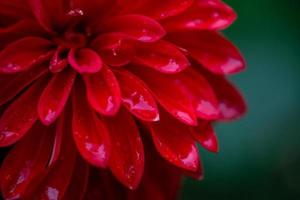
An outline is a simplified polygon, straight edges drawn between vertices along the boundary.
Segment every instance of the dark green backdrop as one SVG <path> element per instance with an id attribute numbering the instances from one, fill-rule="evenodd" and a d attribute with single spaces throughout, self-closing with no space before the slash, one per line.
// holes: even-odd
<path id="1" fill-rule="evenodd" d="M 188 179 L 185 181 L 182 199 L 187 200 L 228 200 L 234 199 L 244 200 L 295 199 L 300 199 L 300 66 L 300 0 L 226 0 L 237 12 L 239 17 L 235 24 L 224 33 L 241 49 L 248 63 L 248 70 L 232 78 L 243 92 L 248 102 L 249 108 L 248 114 L 240 121 L 227 124 L 218 124 L 217 129 L 221 150 L 217 155 L 200 150 L 205 168 L 205 179 L 200 182 Z"/>

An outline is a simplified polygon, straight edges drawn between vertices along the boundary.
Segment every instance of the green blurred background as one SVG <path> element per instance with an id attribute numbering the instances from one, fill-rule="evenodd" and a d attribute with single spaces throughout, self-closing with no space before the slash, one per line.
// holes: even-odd
<path id="1" fill-rule="evenodd" d="M 249 113 L 240 121 L 227 124 L 217 124 L 217 130 L 221 151 L 217 155 L 201 150 L 201 154 L 205 169 L 205 179 L 201 182 L 189 179 L 185 180 L 182 200 L 228 200 L 234 199 L 244 200 L 253 199 L 257 200 L 270 199 L 300 199 L 300 106 L 299 102 L 300 96 L 300 0 L 224 0 L 235 9 L 239 17 L 233 26 L 224 33 L 241 49 L 248 63 L 248 70 L 231 78 L 245 94 L 249 107 Z"/>

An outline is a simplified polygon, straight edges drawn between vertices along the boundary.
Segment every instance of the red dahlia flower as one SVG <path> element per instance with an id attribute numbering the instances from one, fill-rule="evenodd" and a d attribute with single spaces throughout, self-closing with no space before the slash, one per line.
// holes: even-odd
<path id="1" fill-rule="evenodd" d="M 202 146 L 210 151 L 217 152 L 218 147 L 216 136 L 211 126 L 212 122 L 238 118 L 245 112 L 246 107 L 240 94 L 224 76 L 239 72 L 244 69 L 245 63 L 239 51 L 217 31 L 227 28 L 236 18 L 234 11 L 221 0 L 49 0 L 0 0 L 0 147 L 7 147 L 15 144 L 7 154 L 2 164 L 0 180 L 1 191 L 4 199 L 174 199 L 182 173 L 198 178 L 203 175 L 197 148 L 195 142 L 199 142 Z"/>

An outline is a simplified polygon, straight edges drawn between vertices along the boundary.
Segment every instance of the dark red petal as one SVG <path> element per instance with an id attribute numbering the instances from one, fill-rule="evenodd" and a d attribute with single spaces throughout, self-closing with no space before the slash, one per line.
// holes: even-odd
<path id="1" fill-rule="evenodd" d="M 141 0 L 140 2 L 136 0 L 121 0 L 122 3 L 123 1 L 123 12 L 129 11 L 142 14 L 158 20 L 162 19 L 179 14 L 191 6 L 193 0 L 166 0 L 162 1 L 158 0 Z M 134 6 L 127 6 L 131 4 Z M 134 5 L 137 4 L 137 6 Z"/>
<path id="2" fill-rule="evenodd" d="M 50 0 L 52 1 L 46 0 L 28 0 L 30 6 L 33 13 L 37 20 L 44 29 L 54 34 L 54 30 L 58 30 L 61 29 L 66 22 L 67 18 L 67 13 L 68 5 L 66 5 L 66 1 L 58 0 Z"/>
<path id="3" fill-rule="evenodd" d="M 104 63 L 110 66 L 116 66 L 116 67 L 125 65 L 127 64 L 133 59 L 135 52 L 132 45 L 132 41 L 127 37 L 123 34 L 117 33 L 110 33 L 106 34 L 102 34 L 95 39 L 92 43 L 92 47 L 101 57 L 102 58 Z"/>
<path id="4" fill-rule="evenodd" d="M 0 147 L 6 146 L 10 145 L 14 143 L 24 136 L 24 135 L 32 126 L 38 118 L 37 109 L 38 100 L 45 86 L 45 81 L 39 81 L 32 86 L 16 100 L 6 109 L 0 120 Z"/>
<path id="5" fill-rule="evenodd" d="M 123 200 L 125 197 L 125 192 L 126 188 L 117 181 L 113 176 L 110 171 L 106 170 L 101 170 L 93 169 L 95 170 L 91 170 L 91 176 L 90 174 L 88 189 L 84 198 L 84 200 L 114 200 Z"/>
<path id="6" fill-rule="evenodd" d="M 64 132 L 61 145 L 61 149 L 59 157 L 55 164 L 52 168 L 48 169 L 48 173 L 44 176 L 42 181 L 36 182 L 34 186 L 34 190 L 28 191 L 25 199 L 43 199 L 47 200 L 58 199 L 62 199 L 71 181 L 74 168 L 76 161 L 76 149 L 74 145 L 72 140 L 70 140 L 71 134 L 71 126 L 69 118 L 70 116 L 68 111 L 68 115 L 62 116 L 61 120 L 63 120 L 64 128 L 63 126 Z"/>
<path id="7" fill-rule="evenodd" d="M 0 52 L 0 72 L 5 73 L 14 73 L 26 70 L 33 65 L 44 60 L 49 57 L 49 53 L 51 50 L 51 42 L 45 39 L 34 37 L 28 37 L 17 41 L 9 45 Z"/>
<path id="8" fill-rule="evenodd" d="M 2 165 L 1 171 L 1 175 L 0 180 L 2 193 L 5 199 L 22 199 L 23 196 L 26 190 L 30 187 L 32 182 L 39 179 L 44 172 L 51 152 L 52 129 L 46 128 L 40 124 L 35 124 L 32 128 L 24 138 L 9 152 L 4 161 Z"/>
<path id="9" fill-rule="evenodd" d="M 149 121 L 158 121 L 159 119 L 159 115 L 157 105 L 152 95 L 146 85 L 142 81 L 132 74 L 130 72 L 122 70 L 119 70 L 115 72 L 115 73 L 121 88 L 122 97 L 122 101 L 125 107 L 134 115 L 138 118 L 142 120 Z"/>
<path id="10" fill-rule="evenodd" d="M 84 86 L 82 82 L 77 82 L 73 95 L 73 118 L 72 122 L 73 134 L 77 147 L 81 155 L 91 164 L 98 167 L 105 168 L 107 165 L 110 152 L 110 142 L 108 134 L 106 129 L 103 123 L 96 115 L 93 110 L 89 107 L 84 90 Z"/>
<path id="11" fill-rule="evenodd" d="M 244 99 L 240 93 L 229 81 L 224 78 L 226 77 L 212 75 L 212 74 L 207 73 L 203 73 L 213 88 L 218 100 L 220 113 L 221 114 L 220 118 L 224 120 L 231 120 L 239 118 L 246 113 L 247 109 L 247 107 Z"/>
<path id="12" fill-rule="evenodd" d="M 140 137 L 139 132 L 134 120 L 131 116 L 125 109 L 121 109 L 115 117 L 111 118 L 106 118 L 106 123 L 110 134 L 113 152 L 112 150 L 111 155 L 109 162 L 110 167 L 112 172 L 120 182 L 126 186 L 131 189 L 136 189 L 140 182 L 144 169 L 144 151 L 142 142 Z"/>
<path id="13" fill-rule="evenodd" d="M 83 160 L 78 157 L 77 160 L 70 184 L 67 191 L 63 197 L 63 200 L 82 200 L 84 197 L 85 192 L 87 188 L 89 173 L 89 165 Z"/>
<path id="14" fill-rule="evenodd" d="M 74 69 L 80 73 L 95 73 L 101 70 L 102 66 L 102 61 L 98 54 L 94 51 L 90 49 L 86 48 L 81 48 L 83 49 L 71 49 L 68 55 L 68 59 L 69 63 Z"/>
<path id="15" fill-rule="evenodd" d="M 67 69 L 62 72 L 55 74 L 46 87 L 41 96 L 38 105 L 38 111 L 39 117 L 43 124 L 48 125 L 52 124 L 60 115 L 63 110 L 68 99 L 70 93 L 73 86 L 74 81 L 76 77 L 76 72 L 71 69 Z"/>
<path id="16" fill-rule="evenodd" d="M 1 15 L 5 15 L 7 17 L 11 17 L 15 19 L 19 19 L 21 18 L 30 16 L 30 11 L 28 8 L 27 3 L 22 0 L 1 0 L 0 3 L 0 13 Z"/>
<path id="17" fill-rule="evenodd" d="M 195 0 L 193 5 L 188 8 L 185 12 L 165 20 L 162 23 L 168 31 L 181 30 L 195 30 L 193 29 L 202 30 L 206 29 L 213 30 L 219 30 L 224 29 L 231 25 L 236 18 L 236 14 L 233 9 L 223 2 L 219 0 Z"/>
<path id="18" fill-rule="evenodd" d="M 173 164 L 177 166 L 186 170 L 193 171 L 197 171 L 199 164 L 199 159 L 198 150 L 193 140 L 190 135 L 189 130 L 187 126 L 177 121 L 173 118 L 165 113 L 161 111 L 161 118 L 159 122 L 149 123 L 149 126 L 154 143 L 157 149 L 164 158 Z"/>
<path id="19" fill-rule="evenodd" d="M 62 47 L 58 47 L 54 53 L 51 59 L 49 68 L 51 72 L 55 73 L 60 72 L 65 69 L 68 65 L 68 60 L 66 55 L 64 54 L 67 54 L 67 49 L 66 49 Z"/>
<path id="20" fill-rule="evenodd" d="M 119 109 L 121 102 L 121 94 L 120 90 L 119 85 L 113 73 L 108 67 L 105 67 L 98 73 L 84 76 L 85 84 L 86 85 L 87 93 L 88 100 L 90 104 L 95 110 L 101 114 L 112 116 L 110 115 L 115 115 L 116 113 Z"/>
<path id="21" fill-rule="evenodd" d="M 190 55 L 211 72 L 219 74 L 232 74 L 237 73 L 245 69 L 245 62 L 242 56 L 237 48 L 226 39 L 222 36 L 215 32 L 209 31 L 192 31 L 188 32 L 173 33 L 169 34 L 168 39 L 169 40 L 186 50 Z"/>
<path id="22" fill-rule="evenodd" d="M 121 15 L 123 16 L 118 16 L 105 20 L 104 24 L 100 25 L 98 25 L 100 29 L 106 32 L 114 32 L 121 33 L 133 39 L 143 42 L 153 42 L 158 40 L 162 38 L 165 34 L 165 32 L 163 28 L 159 23 L 152 19 L 141 15 Z"/>
<path id="23" fill-rule="evenodd" d="M 137 76 L 141 78 L 141 80 L 145 81 L 146 83 L 152 91 L 156 98 L 163 107 L 170 113 L 179 120 L 186 124 L 195 126 L 197 123 L 197 119 L 194 107 L 190 98 L 186 96 L 185 92 L 182 89 L 182 84 L 180 83 L 175 75 L 170 75 L 162 74 L 150 69 L 144 68 L 140 66 L 135 66 L 132 70 Z"/>
<path id="24" fill-rule="evenodd" d="M 193 137 L 206 149 L 209 151 L 218 153 L 217 152 L 219 151 L 218 140 L 217 142 L 217 137 L 210 122 L 208 121 L 199 121 L 199 123 L 197 127 L 195 127 L 191 128 L 191 132 Z"/>
<path id="25" fill-rule="evenodd" d="M 190 98 L 194 107 L 197 117 L 208 120 L 211 120 L 218 119 L 220 114 L 219 110 L 218 101 L 216 95 L 215 95 L 213 90 L 209 83 L 200 73 L 195 70 L 191 68 L 190 68 L 179 74 L 177 79 L 181 82 L 182 88 L 185 92 L 186 96 Z"/>
<path id="26" fill-rule="evenodd" d="M 0 83 L 1 87 L 0 92 L 0 105 L 2 105 L 6 103 L 19 94 L 22 90 L 28 86 L 34 81 L 47 72 L 47 66 L 42 65 L 37 67 L 33 69 L 19 74 L 9 75 L 6 74 L 0 75 Z"/>
<path id="27" fill-rule="evenodd" d="M 38 23 L 31 19 L 25 19 L 18 21 L 6 27 L 0 27 L 0 35 L 1 43 L 0 45 L 1 49 L 7 45 L 19 39 L 30 36 L 41 36 L 45 35 L 45 34 L 42 28 L 40 27 Z M 1 10 L 1 5 L 0 8 Z"/>
<path id="28" fill-rule="evenodd" d="M 162 40 L 158 41 L 159 42 L 148 44 L 142 44 L 137 46 L 136 52 L 137 54 L 135 58 L 135 62 L 155 69 L 161 72 L 166 73 L 177 73 L 183 70 L 190 65 L 190 64 L 187 58 L 177 48 L 177 47 L 168 42 Z"/>

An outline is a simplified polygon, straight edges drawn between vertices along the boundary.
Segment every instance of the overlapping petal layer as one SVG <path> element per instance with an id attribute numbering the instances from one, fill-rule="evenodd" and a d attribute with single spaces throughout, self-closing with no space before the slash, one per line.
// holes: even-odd
<path id="1" fill-rule="evenodd" d="M 237 14 L 221 0 L 51 0 L 2 0 L 0 7 L 0 147 L 12 147 L 4 160 L 0 172 L 0 188 L 5 199 L 60 199 L 64 200 L 99 199 L 128 199 L 133 200 L 146 199 L 171 200 L 175 198 L 182 176 L 186 175 L 199 179 L 204 176 L 196 141 L 206 149 L 213 152 L 219 152 L 218 140 L 212 126 L 214 122 L 239 118 L 246 112 L 246 105 L 240 93 L 227 79 L 226 75 L 238 73 L 245 68 L 245 61 L 237 48 L 218 32 L 233 24 Z"/>

